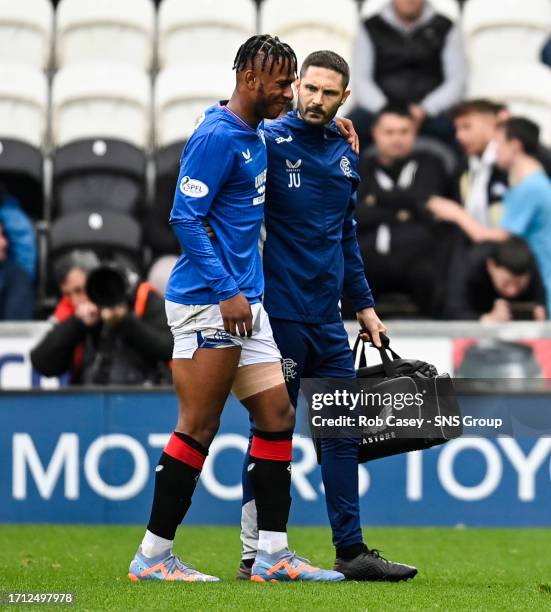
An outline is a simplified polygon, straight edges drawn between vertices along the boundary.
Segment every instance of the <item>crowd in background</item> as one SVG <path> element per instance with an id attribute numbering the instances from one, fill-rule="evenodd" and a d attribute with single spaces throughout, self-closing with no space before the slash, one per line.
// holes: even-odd
<path id="1" fill-rule="evenodd" d="M 395 0 L 360 25 L 354 54 L 353 79 L 358 105 L 350 112 L 363 144 L 357 216 L 359 237 L 368 278 L 379 303 L 387 301 L 391 313 L 446 319 L 467 319 L 504 322 L 516 318 L 546 319 L 549 310 L 551 290 L 551 187 L 546 171 L 551 171 L 550 155 L 539 143 L 539 127 L 526 118 L 512 117 L 505 106 L 486 99 L 463 100 L 468 68 L 459 27 L 423 0 Z M 545 62 L 551 46 L 549 42 L 541 53 Z"/>
<path id="2" fill-rule="evenodd" d="M 505 322 L 516 318 L 547 319 L 551 304 L 551 155 L 540 143 L 538 126 L 527 118 L 511 116 L 506 107 L 489 99 L 463 99 L 468 68 L 460 28 L 423 0 L 393 0 L 388 6 L 359 24 L 352 66 L 352 86 L 356 106 L 348 112 L 361 139 L 361 182 L 358 189 L 357 235 L 380 316 L 414 317 Z M 50 375 L 70 370 L 75 380 L 101 380 L 106 364 L 94 362 L 97 347 L 104 342 L 118 342 L 135 377 L 149 375 L 170 358 L 170 338 L 162 333 L 162 294 L 168 273 L 179 251 L 166 220 L 172 202 L 168 198 L 165 206 L 150 210 L 145 217 L 145 246 L 153 256 L 149 270 L 135 270 L 150 277 L 148 307 L 138 314 L 134 307 L 139 286 L 136 282 L 125 312 L 112 313 L 110 307 L 98 308 L 86 294 L 86 277 L 99 263 L 94 253 L 72 252 L 51 271 L 50 293 L 62 296 L 52 317 L 59 325 L 33 353 L 34 367 Z M 37 248 L 34 226 L 13 194 L 0 192 L 0 320 L 28 320 L 43 314 L 42 305 L 35 304 Z M 541 60 L 551 66 L 551 39 L 542 50 Z M 144 336 L 161 339 L 133 347 L 133 339 Z M 103 327 L 120 329 L 116 341 L 101 331 Z M 349 305 L 343 303 L 343 316 L 351 316 Z"/>

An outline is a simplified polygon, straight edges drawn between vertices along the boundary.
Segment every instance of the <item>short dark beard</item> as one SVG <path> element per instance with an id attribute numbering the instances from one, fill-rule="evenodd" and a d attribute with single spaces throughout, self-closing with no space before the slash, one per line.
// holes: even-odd
<path id="1" fill-rule="evenodd" d="M 340 102 L 336 107 L 333 113 L 325 114 L 323 124 L 312 124 L 315 125 L 323 125 L 328 123 L 333 120 L 337 113 L 340 106 Z M 297 109 L 301 118 L 307 123 L 311 123 L 305 118 L 306 110 L 301 103 L 300 98 L 297 98 Z"/>

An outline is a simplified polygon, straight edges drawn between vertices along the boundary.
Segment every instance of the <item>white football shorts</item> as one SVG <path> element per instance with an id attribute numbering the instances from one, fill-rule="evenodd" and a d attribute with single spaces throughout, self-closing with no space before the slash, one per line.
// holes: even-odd
<path id="1" fill-rule="evenodd" d="M 222 318 L 218 304 L 200 305 L 185 305 L 165 300 L 165 306 L 168 323 L 172 332 L 174 340 L 173 358 L 187 358 L 191 359 L 198 348 L 206 348 L 221 349 L 236 346 L 241 346 L 239 367 L 259 363 L 281 362 L 281 355 L 274 340 L 268 316 L 261 303 L 252 304 L 251 309 L 253 317 L 253 328 L 251 337 L 234 336 L 225 331 Z"/>

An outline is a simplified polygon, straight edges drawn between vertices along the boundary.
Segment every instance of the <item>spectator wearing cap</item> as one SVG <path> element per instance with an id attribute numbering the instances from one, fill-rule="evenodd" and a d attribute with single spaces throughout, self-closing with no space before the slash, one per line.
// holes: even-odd
<path id="1" fill-rule="evenodd" d="M 428 206 L 437 219 L 454 223 L 473 241 L 478 242 L 490 240 L 497 241 L 506 241 L 512 234 L 525 239 L 534 255 L 547 293 L 547 313 L 551 310 L 551 183 L 538 159 L 539 147 L 539 127 L 530 120 L 522 117 L 512 117 L 499 127 L 496 134 L 496 160 L 498 165 L 508 173 L 510 188 L 505 194 L 504 203 L 504 213 L 499 227 L 487 228 L 474 218 L 461 206 L 449 201 L 430 201 Z"/>
<path id="2" fill-rule="evenodd" d="M 26 273 L 16 262 L 10 254 L 9 241 L 4 232 L 3 224 L 0 224 L 0 321 L 18 321 L 32 320 L 33 316 L 34 294 L 34 289 L 31 280 Z"/>
<path id="3" fill-rule="evenodd" d="M 402 104 L 408 106 L 413 118 L 422 133 L 455 144 L 452 126 L 445 113 L 461 100 L 466 82 L 466 61 L 460 27 L 439 13 L 425 0 L 392 0 L 379 13 L 367 19 L 360 25 L 354 49 L 353 68 L 356 107 L 350 114 L 362 141 L 362 146 L 369 144 L 371 123 L 375 114 L 387 104 Z"/>
<path id="4" fill-rule="evenodd" d="M 515 311 L 524 306 L 522 314 L 534 320 L 546 320 L 546 292 L 530 249 L 523 239 L 513 236 L 502 242 L 485 242 L 472 245 L 465 258 L 449 271 L 446 307 L 443 318 L 463 320 L 479 320 L 483 322 L 506 322 L 515 318 Z"/>

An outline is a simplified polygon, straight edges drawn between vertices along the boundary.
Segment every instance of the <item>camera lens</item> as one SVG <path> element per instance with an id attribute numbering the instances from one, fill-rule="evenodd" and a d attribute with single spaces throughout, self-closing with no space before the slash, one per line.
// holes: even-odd
<path id="1" fill-rule="evenodd" d="M 100 307 L 113 307 L 125 303 L 127 298 L 127 281 L 123 272 L 111 266 L 101 266 L 90 273 L 87 280 L 86 291 L 91 301 Z"/>

